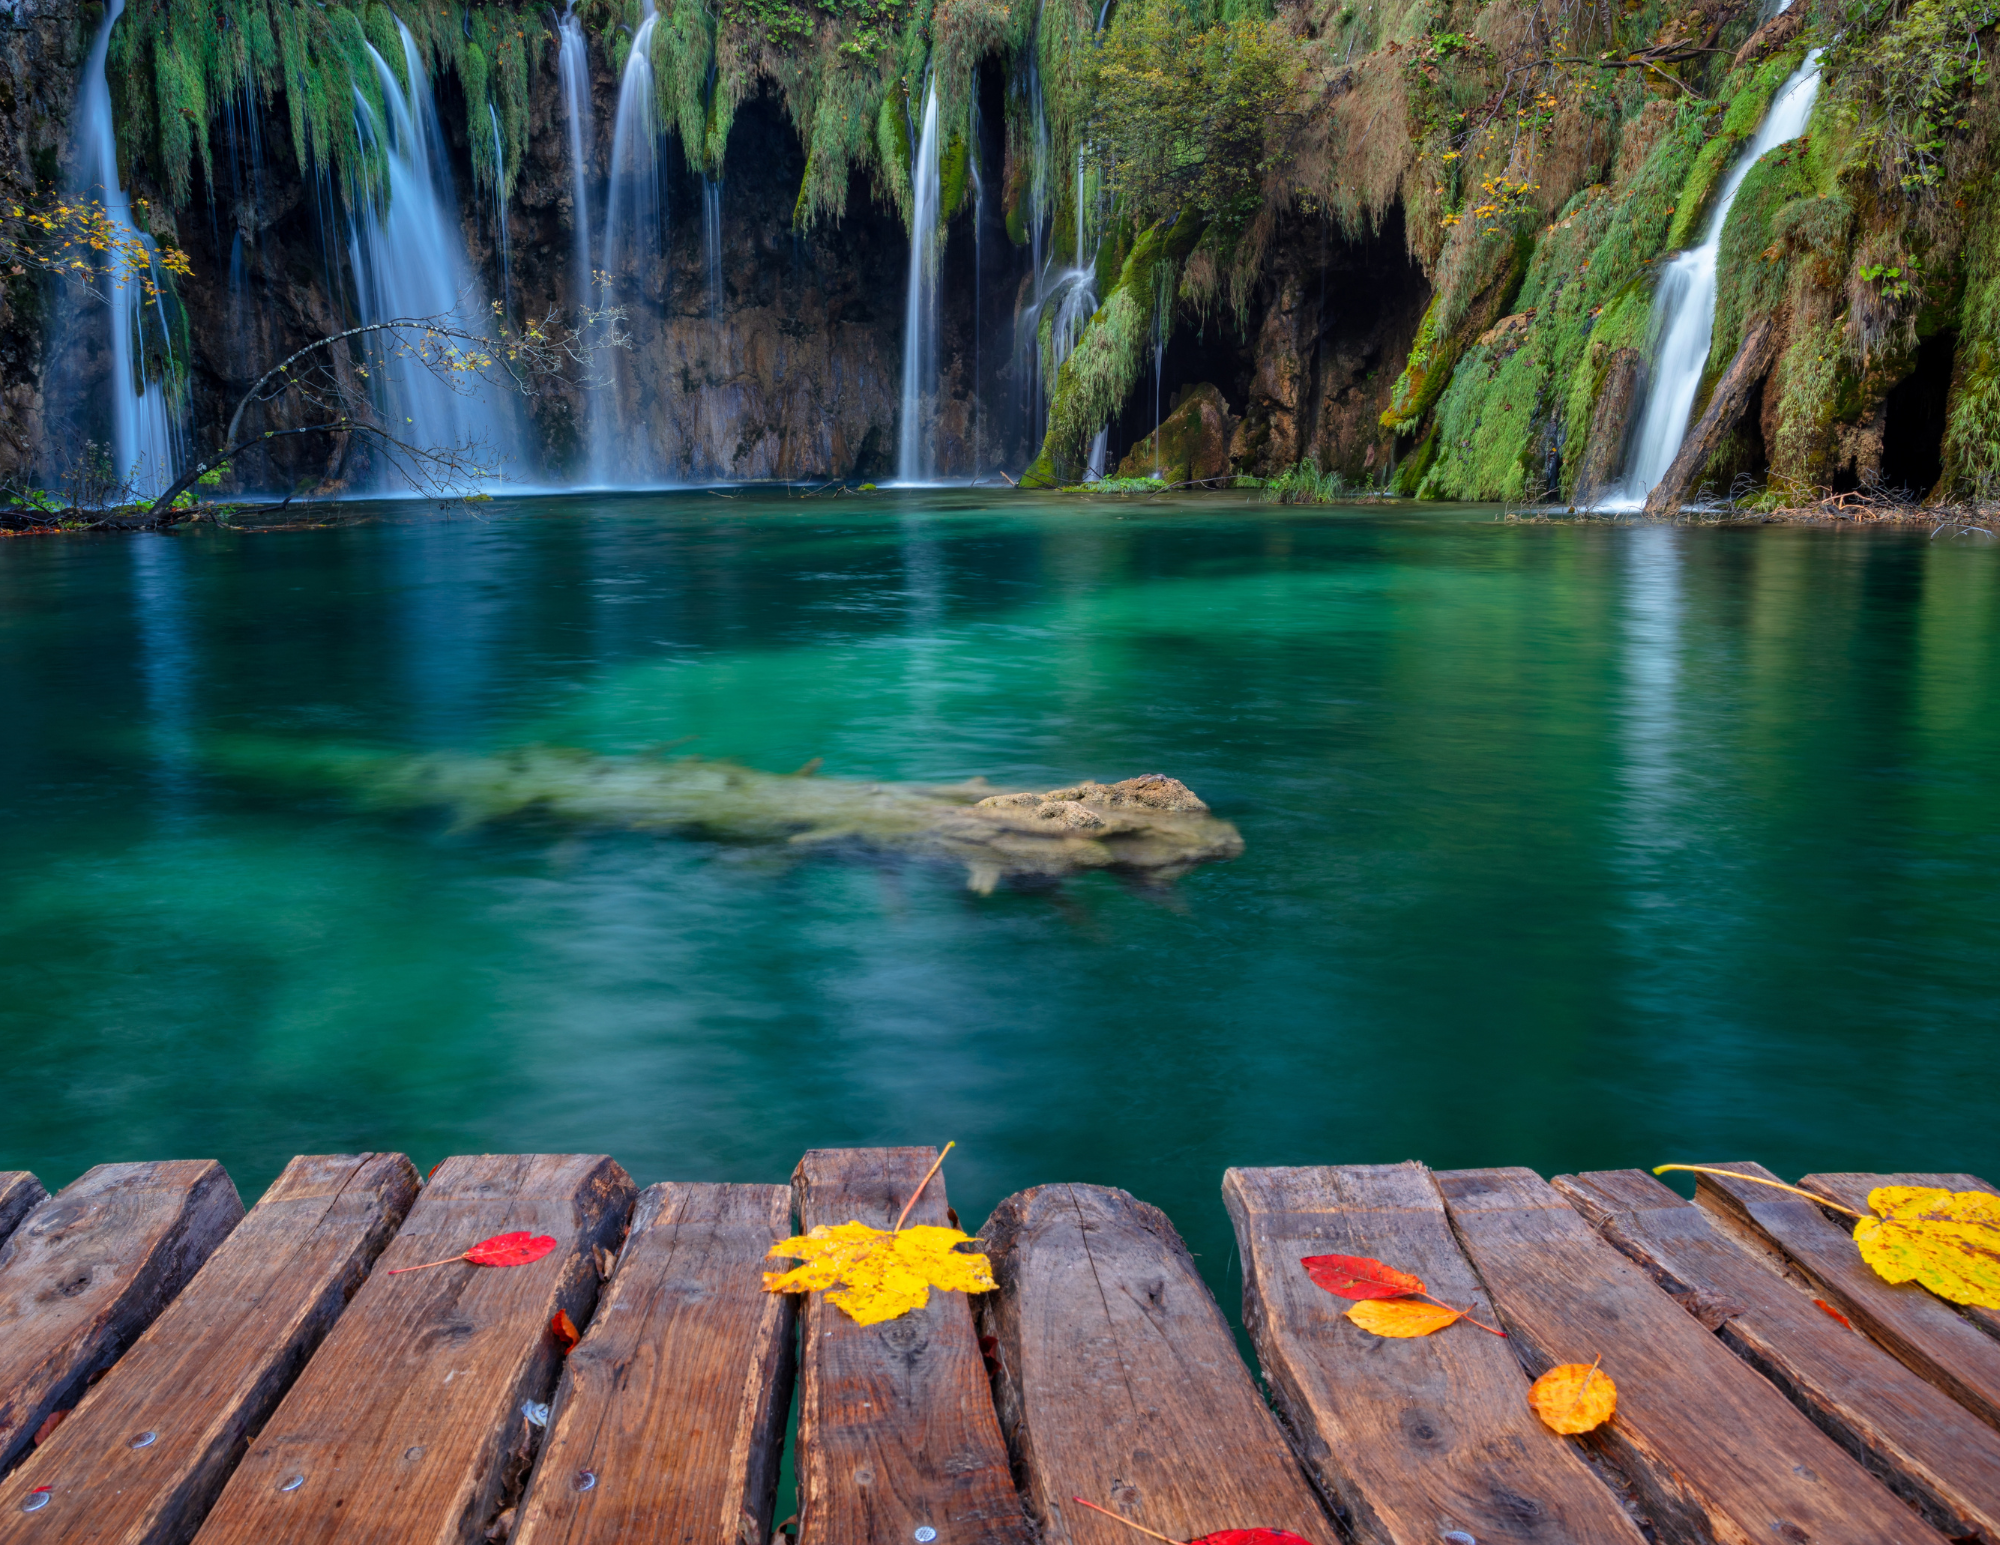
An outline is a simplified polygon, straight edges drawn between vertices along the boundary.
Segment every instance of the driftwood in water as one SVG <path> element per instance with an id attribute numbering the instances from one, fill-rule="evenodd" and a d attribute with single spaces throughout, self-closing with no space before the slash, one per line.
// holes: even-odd
<path id="1" fill-rule="evenodd" d="M 1178 780 L 1154 773 L 1110 784 L 1087 782 L 1045 792 L 997 790 L 981 777 L 954 784 L 897 783 L 772 774 L 721 761 L 613 756 L 536 745 L 488 758 L 451 753 L 412 757 L 380 751 L 283 747 L 274 742 L 243 739 L 212 748 L 217 763 L 262 777 L 348 784 L 377 806 L 451 806 L 466 826 L 523 814 L 590 825 L 678 831 L 730 842 L 773 842 L 795 847 L 849 846 L 945 859 L 966 866 L 970 887 L 985 894 L 1005 878 L 1056 878 L 1103 868 L 1154 881 L 1169 880 L 1205 862 L 1236 857 L 1244 847 L 1239 833 Z"/>
<path id="2" fill-rule="evenodd" d="M 1775 356 L 1778 339 L 1775 321 L 1766 315 L 1752 322 L 1738 351 L 1716 387 L 1705 412 L 1687 434 L 1668 471 L 1647 497 L 1643 513 L 1650 518 L 1666 518 L 1678 514 L 1691 487 L 1722 441 L 1741 418 L 1755 389 L 1767 374 Z"/>

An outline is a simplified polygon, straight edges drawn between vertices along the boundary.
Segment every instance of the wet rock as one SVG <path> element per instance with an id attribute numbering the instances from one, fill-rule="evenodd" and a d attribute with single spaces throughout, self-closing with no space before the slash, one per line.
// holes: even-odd
<path id="1" fill-rule="evenodd" d="M 1622 469 L 1636 406 L 1642 398 L 1647 371 L 1643 356 L 1633 348 L 1615 350 L 1607 366 L 1603 386 L 1597 398 L 1575 490 L 1575 502 L 1579 507 L 1592 508 L 1604 498 Z"/>
<path id="2" fill-rule="evenodd" d="M 1235 425 L 1226 400 L 1217 386 L 1204 382 L 1182 390 L 1174 407 L 1153 434 L 1138 442 L 1117 468 L 1118 477 L 1159 477 L 1177 483 L 1219 478 L 1230 473 L 1230 448 Z"/>

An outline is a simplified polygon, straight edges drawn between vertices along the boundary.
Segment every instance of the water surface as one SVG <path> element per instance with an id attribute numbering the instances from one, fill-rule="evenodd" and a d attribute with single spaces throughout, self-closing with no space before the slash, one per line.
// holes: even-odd
<path id="1" fill-rule="evenodd" d="M 1228 1301 L 1230 1238 L 1216 1190 L 1226 1165 L 1402 1160 L 1560 1170 L 1755 1157 L 1780 1169 L 2000 1169 L 2000 894 L 1999 556 L 1990 542 L 1901 533 L 1501 525 L 1486 510 L 1296 510 L 1233 502 L 1116 504 L 915 492 L 830 502 L 711 494 L 502 503 L 477 519 L 392 510 L 381 523 L 297 534 L 43 539 L 0 543 L 0 762 L 9 794 L 0 846 L 0 1161 L 58 1185 L 103 1160 L 214 1155 L 251 1196 L 297 1151 L 607 1150 L 639 1178 L 782 1180 L 807 1146 L 957 1140 L 950 1192 L 969 1222 L 1014 1187 L 1063 1178 L 1123 1185 L 1170 1211 Z M 673 751 L 858 777 L 1057 783 L 1161 771 L 1183 778 L 1243 831 L 1247 852 L 1152 897 L 1096 875 L 1048 892 L 969 893 L 952 869 L 519 822 L 461 828 L 446 811 L 372 809 L 357 789 L 299 779 L 290 751 L 342 745 L 483 753 L 536 742 L 622 753 L 679 742 Z"/>

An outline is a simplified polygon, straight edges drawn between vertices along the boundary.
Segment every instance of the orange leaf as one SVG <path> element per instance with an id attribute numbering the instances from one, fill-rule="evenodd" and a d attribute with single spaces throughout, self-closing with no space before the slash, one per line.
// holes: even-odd
<path id="1" fill-rule="evenodd" d="M 565 1355 L 579 1342 L 580 1335 L 566 1311 L 558 1310 L 552 1319 L 549 1326 L 550 1332 L 560 1344 Z"/>
<path id="2" fill-rule="evenodd" d="M 1834 1308 L 1823 1299 L 1816 1298 L 1812 1301 L 1823 1312 L 1849 1330 L 1854 1329 L 1846 1316 Z"/>
<path id="3" fill-rule="evenodd" d="M 1527 1395 L 1530 1406 L 1545 1425 L 1559 1434 L 1577 1434 L 1590 1431 L 1612 1418 L 1616 1404 L 1616 1389 L 1612 1379 L 1594 1364 L 1558 1364 L 1535 1381 Z"/>
<path id="4" fill-rule="evenodd" d="M 32 1442 L 37 1447 L 47 1440 L 66 1418 L 70 1413 L 68 1408 L 51 1411 L 35 1432 Z"/>
<path id="5" fill-rule="evenodd" d="M 1446 1327 L 1463 1317 L 1463 1312 L 1441 1305 L 1409 1299 L 1372 1299 L 1355 1303 L 1346 1313 L 1346 1317 L 1362 1328 L 1377 1336 L 1404 1338 L 1426 1336 Z"/>
<path id="6" fill-rule="evenodd" d="M 1302 1257 L 1301 1264 L 1313 1282 L 1328 1292 L 1344 1298 L 1361 1300 L 1397 1297 L 1426 1292 L 1424 1284 L 1416 1277 L 1371 1258 L 1336 1254 Z"/>

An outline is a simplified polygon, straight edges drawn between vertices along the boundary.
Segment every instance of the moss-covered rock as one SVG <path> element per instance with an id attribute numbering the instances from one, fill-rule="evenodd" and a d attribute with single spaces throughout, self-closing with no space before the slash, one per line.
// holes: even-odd
<path id="1" fill-rule="evenodd" d="M 1214 384 L 1200 383 L 1181 392 L 1178 402 L 1154 432 L 1135 444 L 1116 470 L 1120 478 L 1158 477 L 1169 483 L 1185 483 L 1218 479 L 1230 473 L 1230 448 L 1234 422 L 1227 402 Z"/>

